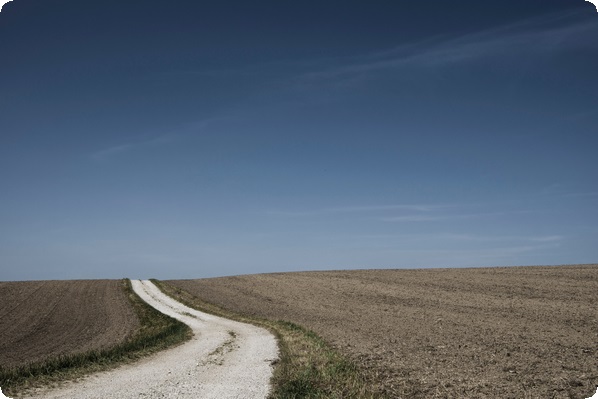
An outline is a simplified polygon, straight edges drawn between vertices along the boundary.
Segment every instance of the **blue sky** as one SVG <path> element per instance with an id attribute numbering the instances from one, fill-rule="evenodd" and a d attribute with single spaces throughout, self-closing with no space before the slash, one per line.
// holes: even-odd
<path id="1" fill-rule="evenodd" d="M 278 271 L 363 268 L 394 268 L 593 263 L 598 261 L 598 15 L 591 3 L 577 0 L 378 2 L 325 1 L 273 2 L 107 1 L 103 2 L 15 0 L 2 7 L 0 20 L 0 280 L 99 278 L 193 278 Z"/>

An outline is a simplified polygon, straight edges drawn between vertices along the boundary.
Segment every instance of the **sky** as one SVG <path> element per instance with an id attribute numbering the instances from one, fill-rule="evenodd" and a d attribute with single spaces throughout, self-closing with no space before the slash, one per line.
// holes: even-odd
<path id="1" fill-rule="evenodd" d="M 595 6 L 583 0 L 423 1 L 230 1 L 136 1 L 15 0 L 4 5 L 0 13 L 0 280 L 131 278 L 198 278 L 243 274 L 305 270 L 550 265 L 598 262 L 598 15 Z"/>

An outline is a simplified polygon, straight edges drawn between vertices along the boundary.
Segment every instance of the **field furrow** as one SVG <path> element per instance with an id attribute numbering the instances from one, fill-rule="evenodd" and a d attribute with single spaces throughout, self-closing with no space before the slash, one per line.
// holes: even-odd
<path id="1" fill-rule="evenodd" d="M 23 365 L 57 355 L 81 352 L 93 349 L 105 348 L 118 343 L 135 331 L 139 325 L 137 317 L 125 294 L 120 280 L 75 280 L 69 281 L 19 282 L 0 282 L 0 365 L 6 368 Z"/>
<path id="2" fill-rule="evenodd" d="M 336 348 L 355 360 L 378 387 L 380 393 L 393 397 L 420 398 L 588 398 L 595 392 L 598 381 L 598 265 L 579 266 L 406 270 L 376 270 L 282 273 L 193 280 L 176 280 L 167 282 L 206 301 L 237 312 L 275 320 L 287 320 L 313 330 Z"/>

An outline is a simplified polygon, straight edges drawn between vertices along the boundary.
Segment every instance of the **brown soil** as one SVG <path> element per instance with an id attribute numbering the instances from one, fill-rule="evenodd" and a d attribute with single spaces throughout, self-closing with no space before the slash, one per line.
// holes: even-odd
<path id="1" fill-rule="evenodd" d="M 598 386 L 598 264 L 577 266 L 406 270 L 378 270 L 284 273 L 168 282 L 203 299 L 231 310 L 266 318 L 292 321 L 313 330 L 334 346 L 357 361 L 369 377 L 390 397 L 419 398 L 589 398 Z"/>
<path id="2" fill-rule="evenodd" d="M 42 360 L 48 357 L 63 354 L 70 354 L 108 347 L 121 342 L 139 327 L 139 321 L 123 289 L 123 282 L 118 280 L 0 282 L 0 366 L 12 367 Z"/>

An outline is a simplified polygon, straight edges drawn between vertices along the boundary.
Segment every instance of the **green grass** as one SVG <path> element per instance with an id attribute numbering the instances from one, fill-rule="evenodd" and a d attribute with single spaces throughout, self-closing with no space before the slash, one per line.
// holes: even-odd
<path id="1" fill-rule="evenodd" d="M 137 332 L 123 342 L 110 348 L 58 356 L 46 359 L 44 361 L 13 368 L 0 368 L 0 384 L 5 394 L 12 396 L 29 388 L 56 383 L 66 380 L 76 378 L 89 373 L 112 368 L 122 363 L 129 362 L 151 353 L 173 346 L 191 338 L 192 334 L 191 330 L 187 325 L 161 313 L 146 303 L 134 293 L 129 279 L 123 279 L 123 287 L 140 321 L 140 326 Z"/>
<path id="2" fill-rule="evenodd" d="M 352 361 L 335 350 L 314 332 L 287 321 L 262 319 L 232 312 L 201 300 L 185 291 L 161 281 L 152 280 L 163 292 L 189 307 L 208 313 L 251 324 L 266 328 L 273 332 L 278 339 L 279 347 L 279 359 L 276 363 L 272 382 L 273 388 L 270 399 L 287 399 L 310 398 L 314 399 L 347 398 L 382 398 L 387 397 L 375 388 L 378 384 L 372 383 L 359 369 Z"/>

